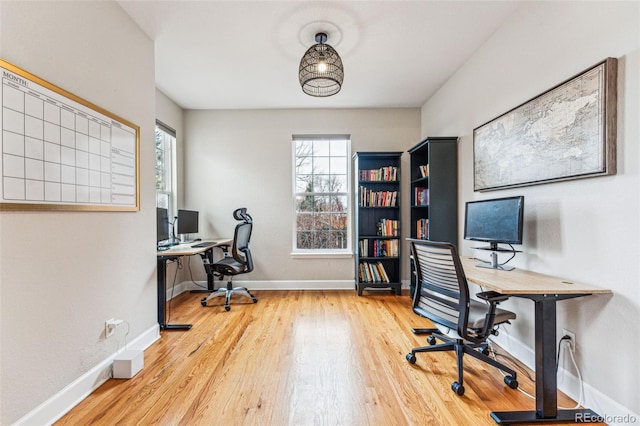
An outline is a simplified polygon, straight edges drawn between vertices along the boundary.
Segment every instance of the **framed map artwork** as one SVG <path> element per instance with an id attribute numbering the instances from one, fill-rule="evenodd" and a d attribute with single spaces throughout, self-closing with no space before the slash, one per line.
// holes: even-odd
<path id="1" fill-rule="evenodd" d="M 486 191 L 572 179 L 616 174 L 616 100 L 617 58 L 608 58 L 598 64 L 494 119 L 474 129 L 474 191 Z"/>

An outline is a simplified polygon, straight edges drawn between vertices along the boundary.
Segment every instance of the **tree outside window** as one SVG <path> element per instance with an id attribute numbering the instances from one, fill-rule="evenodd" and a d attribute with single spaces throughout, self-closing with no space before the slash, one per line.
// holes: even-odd
<path id="1" fill-rule="evenodd" d="M 157 207 L 166 208 L 169 212 L 169 217 L 172 217 L 172 160 L 173 156 L 172 151 L 175 144 L 175 132 L 161 125 L 156 125 L 155 134 L 155 150 L 156 160 L 155 171 L 156 191 Z"/>
<path id="2" fill-rule="evenodd" d="M 295 174 L 294 181 L 294 204 L 296 221 L 294 251 L 335 252 L 345 252 L 350 249 L 349 226 L 349 164 L 350 142 L 347 136 L 325 137 L 294 137 L 293 143 L 294 147 Z"/>

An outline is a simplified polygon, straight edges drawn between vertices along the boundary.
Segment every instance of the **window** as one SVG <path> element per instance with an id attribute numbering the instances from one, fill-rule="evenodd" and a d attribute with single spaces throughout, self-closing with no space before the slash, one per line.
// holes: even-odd
<path id="1" fill-rule="evenodd" d="M 293 246 L 294 253 L 309 253 L 322 254 L 351 253 L 350 233 L 350 183 L 349 179 L 350 161 L 350 136 L 338 135 L 336 136 L 294 136 L 293 140 L 295 228 Z"/>
<path id="2" fill-rule="evenodd" d="M 173 176 L 172 172 L 173 166 L 173 150 L 175 145 L 176 135 L 175 131 L 159 122 L 156 122 L 155 143 L 156 161 L 155 170 L 157 207 L 166 208 L 169 212 L 169 218 L 173 217 Z"/>

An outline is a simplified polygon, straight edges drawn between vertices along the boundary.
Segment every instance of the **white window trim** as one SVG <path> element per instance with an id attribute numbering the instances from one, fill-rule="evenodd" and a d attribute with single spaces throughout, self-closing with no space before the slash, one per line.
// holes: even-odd
<path id="1" fill-rule="evenodd" d="M 354 254 L 352 241 L 353 237 L 352 198 L 353 198 L 351 172 L 352 168 L 351 153 L 351 136 L 344 134 L 318 134 L 316 135 L 293 135 L 291 142 L 291 159 L 292 171 L 291 180 L 292 186 L 291 193 L 292 223 L 291 258 L 296 259 L 325 258 L 352 258 Z M 322 139 L 320 138 L 333 139 L 340 139 L 342 138 L 347 140 L 347 200 L 347 247 L 343 249 L 324 250 L 320 249 L 315 250 L 311 249 L 296 249 L 297 240 L 296 211 L 296 156 L 295 146 L 296 140 L 305 139 Z"/>

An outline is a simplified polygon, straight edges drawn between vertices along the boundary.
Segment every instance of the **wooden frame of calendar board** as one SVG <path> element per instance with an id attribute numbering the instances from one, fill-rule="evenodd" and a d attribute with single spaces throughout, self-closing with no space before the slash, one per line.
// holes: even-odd
<path id="1" fill-rule="evenodd" d="M 574 179 L 616 174 L 616 113 L 617 91 L 617 58 L 608 58 L 496 118 L 474 129 L 473 135 L 474 159 L 474 191 L 488 191 Z"/>
<path id="2" fill-rule="evenodd" d="M 2 157 L 0 164 L 0 210 L 47 211 L 139 211 L 140 207 L 140 127 L 0 58 L 0 100 L 2 107 L 0 118 L 0 150 Z"/>

